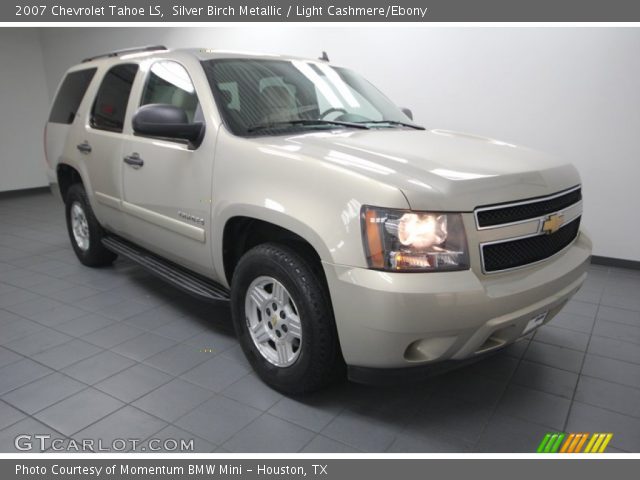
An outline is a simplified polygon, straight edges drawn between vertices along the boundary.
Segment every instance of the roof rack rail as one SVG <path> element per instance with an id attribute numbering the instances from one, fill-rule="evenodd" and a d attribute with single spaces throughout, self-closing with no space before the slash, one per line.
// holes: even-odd
<path id="1" fill-rule="evenodd" d="M 150 52 L 160 50 L 168 50 L 164 45 L 148 45 L 150 46 L 145 46 L 123 49 L 105 53 L 91 57 L 86 58 L 82 60 L 82 64 L 88 62 L 101 58 L 117 57 L 123 54 L 130 54 L 140 52 Z"/>

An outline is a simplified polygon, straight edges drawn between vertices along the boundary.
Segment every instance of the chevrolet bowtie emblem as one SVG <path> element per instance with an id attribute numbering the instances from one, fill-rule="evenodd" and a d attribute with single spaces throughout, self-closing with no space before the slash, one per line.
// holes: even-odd
<path id="1" fill-rule="evenodd" d="M 542 231 L 546 234 L 550 234 L 554 233 L 559 230 L 562 226 L 564 222 L 564 216 L 561 214 L 552 214 L 547 217 L 544 221 L 542 227 Z"/>

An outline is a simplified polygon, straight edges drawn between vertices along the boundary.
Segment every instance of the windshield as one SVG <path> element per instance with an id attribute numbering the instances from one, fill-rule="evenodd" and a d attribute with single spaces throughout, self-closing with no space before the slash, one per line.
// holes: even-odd
<path id="1" fill-rule="evenodd" d="M 415 127 L 411 119 L 407 116 L 377 89 L 362 77 L 348 69 L 332 67 L 323 62 L 296 60 L 229 59 L 204 61 L 203 65 L 215 98 L 227 127 L 236 135 L 264 135 L 288 132 L 294 130 L 349 128 L 396 128 Z"/>

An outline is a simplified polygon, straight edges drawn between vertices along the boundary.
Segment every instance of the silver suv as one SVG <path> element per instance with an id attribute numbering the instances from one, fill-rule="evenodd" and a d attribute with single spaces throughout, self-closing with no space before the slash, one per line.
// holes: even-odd
<path id="1" fill-rule="evenodd" d="M 346 373 L 357 381 L 385 381 L 426 375 L 438 366 L 457 365 L 508 345 L 552 319 L 584 282 L 592 243 L 580 229 L 582 198 L 579 175 L 573 166 L 533 151 L 493 139 L 441 130 L 427 130 L 414 122 L 409 110 L 398 108 L 378 90 L 354 71 L 319 60 L 196 49 L 171 51 L 163 47 L 141 47 L 90 58 L 70 69 L 59 86 L 46 129 L 46 150 L 51 186 L 64 199 L 71 244 L 81 263 L 94 268 L 111 264 L 118 254 L 133 260 L 174 285 L 210 302 L 230 302 L 237 336 L 252 366 L 267 383 L 285 393 L 314 391 Z"/>

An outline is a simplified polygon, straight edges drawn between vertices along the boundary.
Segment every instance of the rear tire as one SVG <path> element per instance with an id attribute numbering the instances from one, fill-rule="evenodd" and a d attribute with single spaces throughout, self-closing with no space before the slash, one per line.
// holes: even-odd
<path id="1" fill-rule="evenodd" d="M 309 262 L 293 250 L 282 245 L 267 243 L 253 248 L 241 258 L 233 275 L 231 294 L 231 304 L 236 332 L 245 355 L 256 372 L 268 385 L 286 394 L 304 394 L 321 389 L 344 375 L 345 370 L 329 296 L 325 283 L 315 274 Z"/>
<path id="2" fill-rule="evenodd" d="M 104 231 L 95 217 L 87 198 L 85 189 L 82 184 L 76 183 L 69 188 L 65 201 L 65 207 L 67 228 L 72 246 L 77 257 L 82 264 L 91 267 L 98 267 L 110 265 L 118 256 L 104 247 L 102 241 Z"/>

